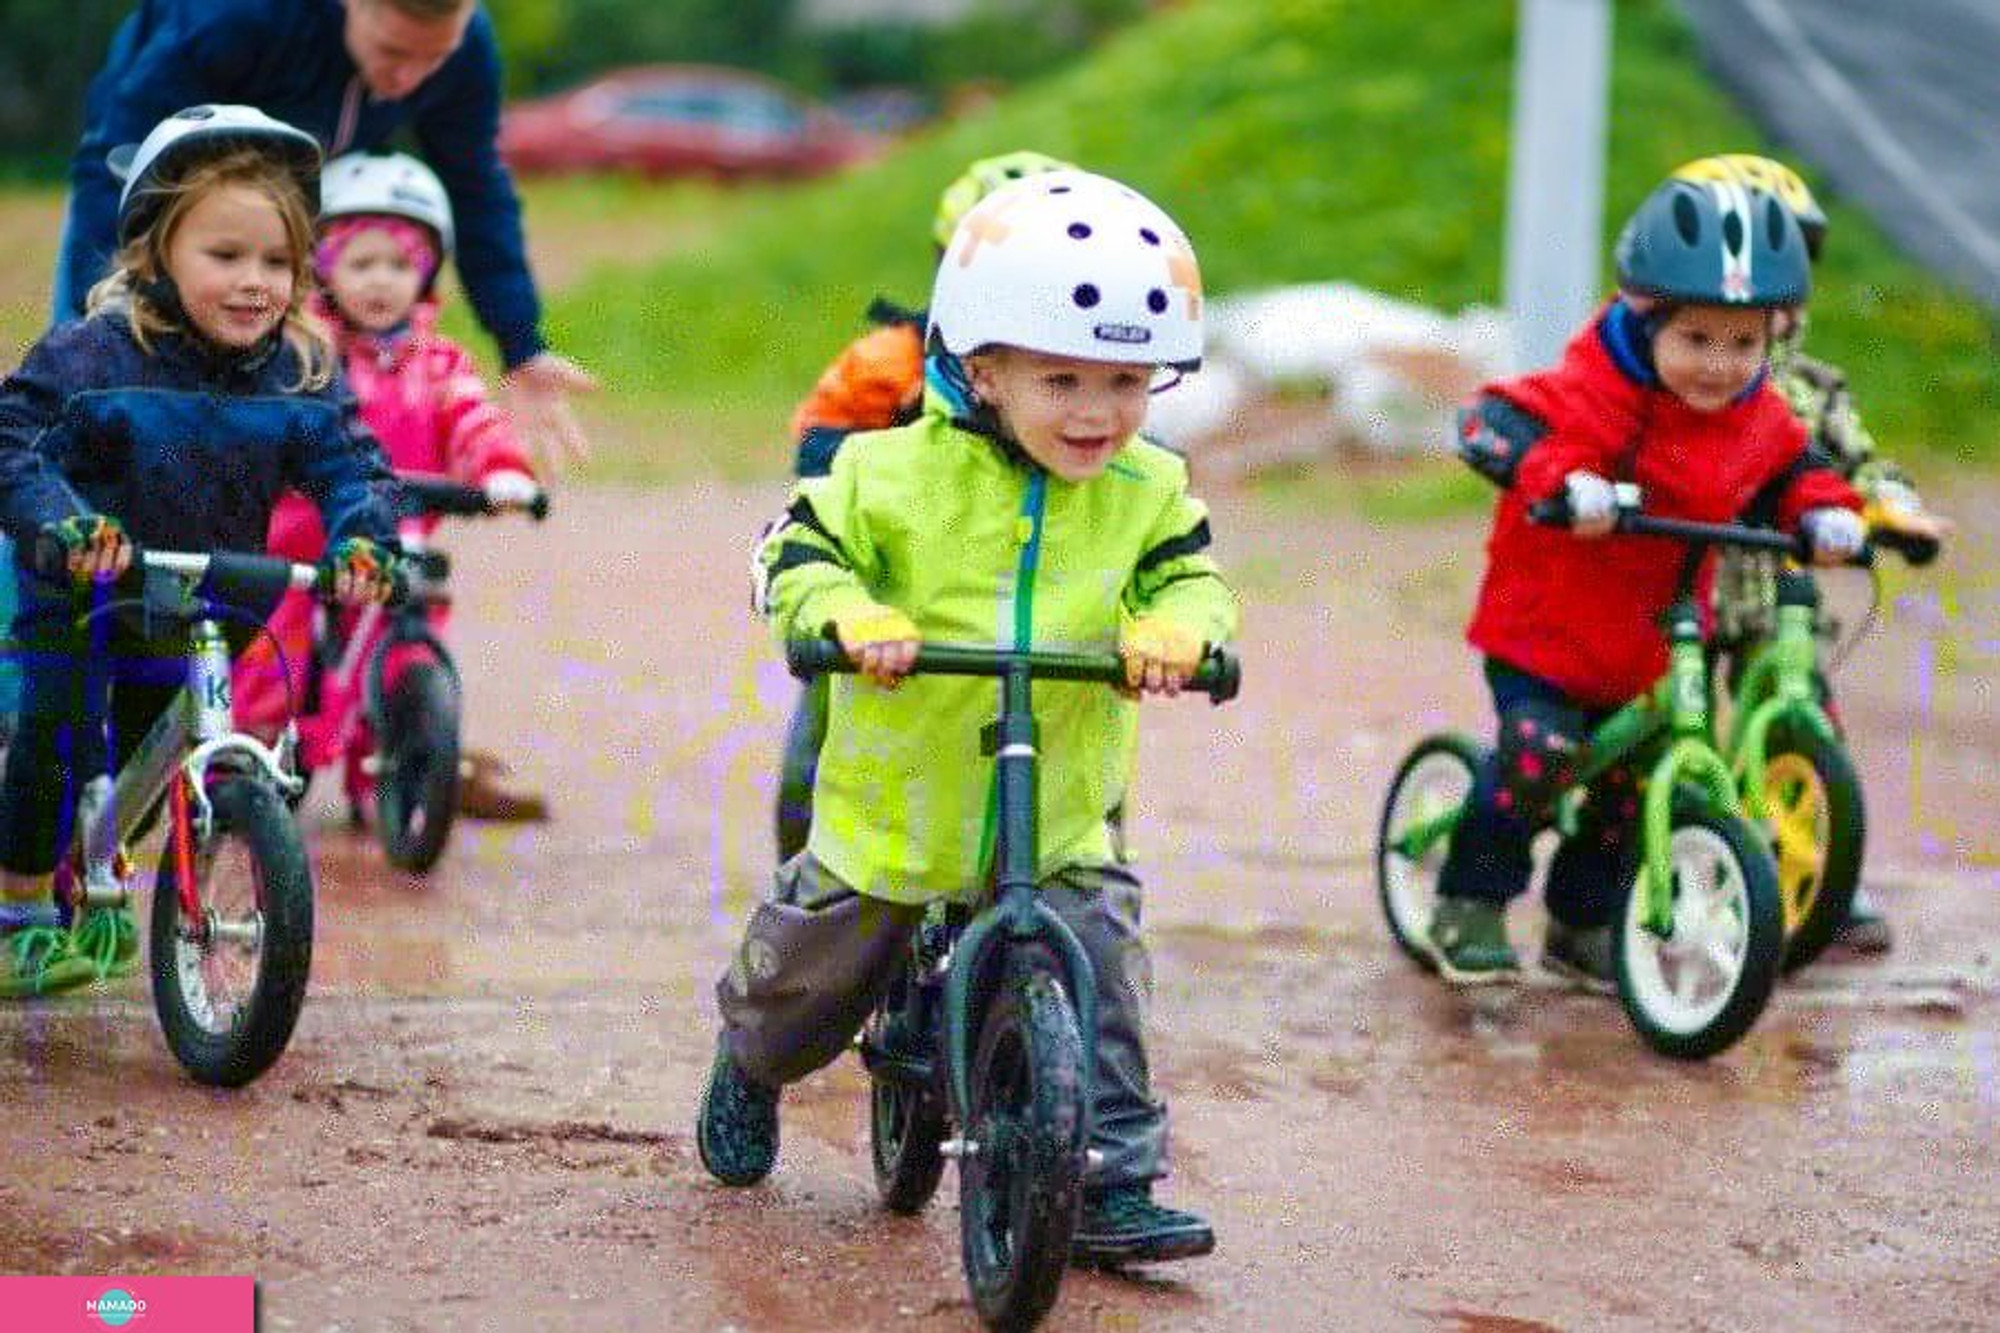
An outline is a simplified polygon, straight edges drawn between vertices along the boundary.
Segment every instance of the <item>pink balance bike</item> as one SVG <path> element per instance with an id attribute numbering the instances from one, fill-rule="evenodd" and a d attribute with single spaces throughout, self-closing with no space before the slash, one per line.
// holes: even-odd
<path id="1" fill-rule="evenodd" d="M 394 607 L 368 606 L 344 616 L 323 600 L 314 608 L 312 650 L 305 668 L 304 699 L 285 748 L 301 780 L 339 764 L 353 824 L 372 822 L 391 863 L 421 874 L 436 864 L 448 842 L 457 806 L 460 771 L 461 686 L 453 659 L 435 631 L 434 621 L 450 603 L 448 554 L 428 548 L 429 520 L 442 516 L 496 515 L 510 510 L 495 506 L 481 489 L 431 474 L 398 473 L 399 538 L 410 583 L 409 597 Z M 549 510 L 545 491 L 521 509 L 539 522 Z"/>

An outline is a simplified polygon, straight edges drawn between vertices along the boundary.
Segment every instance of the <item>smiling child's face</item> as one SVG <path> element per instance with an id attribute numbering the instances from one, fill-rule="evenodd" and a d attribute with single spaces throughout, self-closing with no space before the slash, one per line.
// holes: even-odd
<path id="1" fill-rule="evenodd" d="M 1030 458 L 1059 479 L 1075 483 L 1096 477 L 1145 421 L 1153 370 L 1150 364 L 1102 362 L 1003 347 L 969 356 L 966 366 L 975 392 L 998 413 L 1000 420 Z"/>
<path id="2" fill-rule="evenodd" d="M 167 242 L 165 265 L 189 320 L 202 336 L 224 348 L 252 348 L 281 324 L 290 307 L 294 290 L 294 252 L 282 213 L 269 197 L 247 184 L 226 184 L 206 193 L 190 207 Z"/>

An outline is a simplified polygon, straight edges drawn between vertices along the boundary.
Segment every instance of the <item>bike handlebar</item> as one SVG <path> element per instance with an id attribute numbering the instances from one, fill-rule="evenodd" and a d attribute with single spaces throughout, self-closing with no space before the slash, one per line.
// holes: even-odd
<path id="1" fill-rule="evenodd" d="M 1614 531 L 1626 534 L 1664 537 L 1699 543 L 1770 551 L 1787 556 L 1803 564 L 1814 564 L 1810 540 L 1804 533 L 1788 534 L 1761 527 L 1728 523 L 1709 523 L 1657 515 L 1622 506 L 1615 511 Z M 1940 544 L 1936 538 L 1887 526 L 1870 526 L 1867 540 L 1857 555 L 1842 563 L 1864 568 L 1872 566 L 1876 550 L 1893 550 L 1914 567 L 1929 564 L 1939 553 Z M 1541 525 L 1567 527 L 1572 522 L 1568 497 L 1561 493 L 1530 504 L 1526 512 L 1530 521 Z"/>
<path id="2" fill-rule="evenodd" d="M 321 567 L 266 554 L 243 552 L 184 552 L 141 548 L 134 544 L 132 564 L 116 585 L 136 589 L 142 585 L 144 570 L 159 570 L 179 577 L 193 587 L 198 594 L 220 603 L 235 605 L 272 605 L 284 590 L 299 590 L 324 595 L 332 593 L 331 581 L 323 583 Z M 53 582 L 68 580 L 67 555 L 60 543 L 41 533 L 32 554 L 31 568 Z M 401 559 L 392 566 L 392 590 L 388 605 L 400 605 L 409 595 L 410 581 Z"/>
<path id="3" fill-rule="evenodd" d="M 412 502 L 419 513 L 455 516 L 491 516 L 514 511 L 515 506 L 496 506 L 484 490 L 442 475 L 399 471 L 395 476 L 401 497 Z M 519 509 L 537 522 L 544 520 L 549 512 L 549 498 L 546 491 L 538 488 L 532 500 Z"/>
<path id="4" fill-rule="evenodd" d="M 999 676 L 1018 666 L 1025 666 L 1031 678 L 1123 684 L 1126 678 L 1124 659 L 1114 654 L 1080 654 L 1025 650 L 1009 650 L 945 643 L 928 643 L 920 646 L 911 674 Z M 838 641 L 828 638 L 791 640 L 786 646 L 787 665 L 793 675 L 803 680 L 826 673 L 852 673 L 857 670 Z M 1207 695 L 1215 705 L 1234 699 L 1240 690 L 1241 670 L 1237 656 L 1225 647 L 1210 647 L 1185 689 Z"/>

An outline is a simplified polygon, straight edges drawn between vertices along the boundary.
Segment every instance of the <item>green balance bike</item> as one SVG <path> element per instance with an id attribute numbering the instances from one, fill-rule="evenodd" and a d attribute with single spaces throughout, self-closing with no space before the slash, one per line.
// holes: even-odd
<path id="1" fill-rule="evenodd" d="M 1644 781 L 1637 872 L 1621 888 L 1612 926 L 1617 992 L 1630 1021 L 1651 1048 L 1672 1058 L 1705 1059 L 1727 1049 L 1756 1023 L 1774 989 L 1785 948 L 1783 912 L 1769 837 L 1746 813 L 1737 771 L 1718 749 L 1711 725 L 1709 674 L 1694 586 L 1701 561 L 1684 560 L 1679 588 L 1662 622 L 1669 646 L 1669 669 L 1652 688 L 1602 721 L 1581 749 L 1572 783 L 1556 803 L 1555 826 L 1565 837 L 1574 831 L 1591 782 L 1620 764 L 1630 764 Z M 1402 761 L 1388 790 L 1377 842 L 1378 892 L 1392 936 L 1403 952 L 1427 968 L 1434 965 L 1424 944 L 1448 845 L 1487 748 L 1462 733 L 1439 733 L 1421 740 Z M 1733 546 L 1801 555 L 1799 540 L 1763 528 L 1693 522 L 1639 513 L 1637 487 L 1622 486 L 1615 530 L 1707 546 Z M 1567 502 L 1560 496 L 1530 507 L 1534 521 L 1567 524 Z"/>
<path id="2" fill-rule="evenodd" d="M 903 1215 L 921 1212 L 937 1189 L 947 1158 L 959 1164 L 962 1264 L 975 1308 L 988 1328 L 1031 1329 L 1053 1305 L 1069 1260 L 1089 1154 L 1097 1003 L 1091 964 L 1071 930 L 1038 898 L 1037 729 L 1029 698 L 1032 679 L 1123 683 L 1125 667 L 1118 657 L 928 644 L 920 649 L 912 674 L 988 675 L 1000 679 L 1001 715 L 988 731 L 985 752 L 996 760 L 997 825 L 993 898 L 979 910 L 940 906 L 915 933 L 908 959 L 859 1037 L 860 1056 L 871 1077 L 871 1151 L 879 1193 L 886 1207 Z M 788 645 L 789 668 L 800 678 L 854 670 L 837 643 L 809 639 Z M 1223 650 L 1213 650 L 1186 688 L 1219 703 L 1235 697 L 1241 679 L 1237 661 Z"/>
<path id="3" fill-rule="evenodd" d="M 1746 814 L 1767 829 L 1774 854 L 1786 939 L 1782 968 L 1789 972 L 1809 964 L 1827 947 L 1848 914 L 1859 880 L 1867 827 L 1862 785 L 1836 725 L 1826 710 L 1826 667 L 1821 658 L 1818 584 L 1810 568 L 1788 560 L 1775 578 L 1775 626 L 1770 636 L 1754 641 L 1717 680 L 1730 688 L 1723 751 L 1736 775 Z M 1879 603 L 1882 577 L 1872 555 L 1879 549 L 1893 549 L 1914 567 L 1928 564 L 1939 552 L 1936 537 L 1899 530 L 1890 516 L 1870 513 L 1870 544 L 1853 563 L 1869 567 Z"/>

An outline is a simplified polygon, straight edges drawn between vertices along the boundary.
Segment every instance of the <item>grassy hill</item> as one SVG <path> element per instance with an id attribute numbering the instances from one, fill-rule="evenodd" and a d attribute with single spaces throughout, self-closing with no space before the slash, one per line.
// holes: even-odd
<path id="1" fill-rule="evenodd" d="M 1499 299 L 1515 6 L 1466 0 L 1419 10 L 1391 0 L 1191 0 L 1130 31 L 1072 70 L 916 140 L 868 170 L 813 186 L 711 193 L 673 213 L 688 230 L 665 258 L 592 268 L 550 303 L 552 337 L 616 386 L 591 408 L 608 441 L 598 466 L 608 475 L 771 474 L 784 467 L 784 417 L 826 359 L 860 327 L 860 312 L 878 291 L 919 304 L 929 288 L 928 222 L 937 191 L 972 157 L 1018 147 L 1037 147 L 1129 181 L 1161 202 L 1195 238 L 1210 290 L 1223 293 L 1280 283 L 1342 279 L 1443 309 Z M 1814 349 L 1848 367 L 1871 422 L 1890 448 L 2000 460 L 2000 382 L 1990 317 L 1895 255 L 1863 216 L 1832 198 L 1832 239 L 1815 308 Z M 1617 6 L 1607 214 L 1608 232 L 1669 168 L 1702 153 L 1760 147 L 1761 140 L 1704 75 L 1691 34 L 1667 0 L 1627 0 Z M 615 230 L 626 186 L 565 195 L 567 212 Z M 531 226 L 561 226 L 563 214 L 530 200 Z"/>

